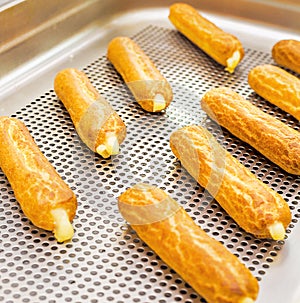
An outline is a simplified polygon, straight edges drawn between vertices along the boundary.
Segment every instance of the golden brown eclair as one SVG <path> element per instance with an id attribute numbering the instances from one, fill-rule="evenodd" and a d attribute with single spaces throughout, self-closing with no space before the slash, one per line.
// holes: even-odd
<path id="1" fill-rule="evenodd" d="M 42 153 L 34 141 L 25 125 L 20 120 L 3 116 L 0 119 L 0 166 L 10 183 L 16 198 L 19 203 L 24 213 L 34 225 L 43 229 L 53 231 L 56 238 L 60 243 L 73 237 L 74 232 L 71 223 L 75 215 L 77 206 L 77 199 L 73 192 L 61 178 L 50 163 Z"/>
<path id="2" fill-rule="evenodd" d="M 138 184 L 133 187 L 126 190 L 119 198 L 119 204 L 120 212 L 137 233 L 139 237 L 157 253 L 159 257 L 173 269 L 202 296 L 210 303 L 227 303 L 231 302 L 240 303 L 249 303 L 254 302 L 257 296 L 259 287 L 257 281 L 248 269 L 240 262 L 238 258 L 231 253 L 219 242 L 207 235 L 192 219 L 182 207 L 162 190 L 156 187 L 145 184 Z M 150 212 L 156 213 L 148 220 L 142 218 Z"/>
<path id="3" fill-rule="evenodd" d="M 250 102 L 246 100 L 240 95 L 229 88 L 221 87 L 210 90 L 203 95 L 201 102 L 202 108 L 212 119 L 232 133 L 232 134 L 253 147 L 271 161 L 276 164 L 289 173 L 299 175 L 300 173 L 300 133 L 285 124 L 274 117 L 264 112 Z"/>
<path id="4" fill-rule="evenodd" d="M 117 71 L 122 77 L 138 103 L 143 109 L 149 112 L 159 112 L 167 108 L 170 104 L 173 98 L 172 88 L 168 82 L 151 60 L 138 45 L 131 39 L 127 37 L 117 37 L 109 42 L 107 53 L 107 57 Z"/>
<path id="5" fill-rule="evenodd" d="M 281 40 L 279 41 L 273 46 L 272 51 L 272 56 L 275 62 L 280 65 L 287 68 L 300 74 L 300 41 L 291 39 L 287 39 L 289 40 Z"/>
<path id="6" fill-rule="evenodd" d="M 93 86 L 86 75 L 81 71 L 74 68 L 70 68 L 60 71 L 56 76 L 54 82 L 54 89 L 58 97 L 62 102 L 69 113 L 71 118 L 78 133 L 83 142 L 92 150 L 96 152 L 105 158 L 119 153 L 119 146 L 125 138 L 126 134 L 126 126 L 118 114 L 114 111 L 109 102 L 104 99 Z"/>
<path id="7" fill-rule="evenodd" d="M 259 95 L 271 103 L 277 106 L 288 113 L 295 117 L 296 119 L 300 120 L 300 79 L 299 79 L 281 68 L 273 65 L 266 64 L 254 67 L 248 74 L 248 82 L 251 88 Z"/>
<path id="8" fill-rule="evenodd" d="M 214 24 L 205 18 L 193 7 L 184 3 L 174 3 L 170 8 L 169 18 L 172 23 L 177 29 L 180 32 L 218 63 L 226 67 L 225 69 L 231 73 L 233 73 L 236 67 L 243 58 L 244 56 L 244 50 L 242 45 L 238 38 L 230 34 L 225 32 Z"/>
<path id="9" fill-rule="evenodd" d="M 238 225 L 246 231 L 258 237 L 268 238 L 272 238 L 276 240 L 284 239 L 285 235 L 285 230 L 291 220 L 291 214 L 288 205 L 282 197 L 261 181 L 220 145 L 212 135 L 207 130 L 200 126 L 190 125 L 171 133 L 170 144 L 173 154 L 180 160 L 182 165 L 189 173 L 202 187 L 206 188 L 227 213 L 236 221 Z"/>

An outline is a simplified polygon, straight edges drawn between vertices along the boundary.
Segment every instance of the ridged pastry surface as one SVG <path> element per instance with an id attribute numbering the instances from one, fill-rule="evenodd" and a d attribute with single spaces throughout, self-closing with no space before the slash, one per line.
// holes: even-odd
<path id="1" fill-rule="evenodd" d="M 257 66 L 250 70 L 248 77 L 248 82 L 252 89 L 259 95 L 265 99 L 293 116 L 298 120 L 300 120 L 300 79 L 281 68 L 273 65 L 266 64 Z M 300 62 L 300 56 L 299 59 Z"/>
<path id="2" fill-rule="evenodd" d="M 235 159 L 229 152 L 225 151 L 207 130 L 200 126 L 195 125 L 191 125 L 178 130 L 173 133 L 170 138 L 170 142 L 171 148 L 174 154 L 181 162 L 183 166 L 195 179 L 199 184 L 208 190 L 232 218 L 245 230 L 259 237 L 271 237 L 269 230 L 270 226 L 277 222 L 281 222 L 286 228 L 290 222 L 291 216 L 288 205 L 281 196 L 255 177 L 252 173 Z"/>
<path id="3" fill-rule="evenodd" d="M 62 102 L 66 108 L 74 124 L 75 128 L 77 128 L 82 118 L 88 110 L 91 105 L 99 99 L 104 99 L 94 87 L 84 73 L 74 68 L 69 68 L 59 72 L 54 79 L 54 89 L 58 97 Z M 90 128 L 94 131 L 91 136 L 93 143 L 90 147 L 94 150 L 98 146 L 105 142 L 107 133 L 114 133 L 120 145 L 126 137 L 126 126 L 118 114 L 112 110 L 110 116 L 102 118 L 103 113 L 99 112 L 99 118 L 104 119 L 103 123 L 99 129 L 94 129 L 93 123 Z M 97 126 L 97 121 L 94 122 Z"/>
<path id="4" fill-rule="evenodd" d="M 273 47 L 272 50 L 272 56 L 275 62 L 280 65 L 287 68 L 300 74 L 300 41 L 291 39 L 287 39 L 285 40 L 281 40 L 276 43 Z"/>
<path id="5" fill-rule="evenodd" d="M 184 3 L 175 3 L 170 8 L 169 19 L 178 30 L 217 62 L 224 66 L 228 65 L 227 60 L 237 51 L 239 55 L 238 63 L 244 56 L 244 50 L 242 45 L 238 38 L 231 34 L 227 33 L 210 21 L 202 16 L 196 9 L 189 5 Z"/>
<path id="6" fill-rule="evenodd" d="M 66 210 L 69 217 L 70 221 L 74 218 L 77 206 L 76 197 L 73 192 L 61 178 L 50 163 L 41 153 L 26 127 L 21 121 L 14 118 L 4 117 L 0 117 L 0 166 L 8 179 L 14 191 L 15 196 L 21 207 L 24 213 L 32 222 L 35 226 L 48 230 L 54 230 L 54 222 L 50 211 L 57 208 L 62 208 Z"/>
<path id="7" fill-rule="evenodd" d="M 234 135 L 243 141 L 249 144 L 270 160 L 291 174 L 300 174 L 300 133 L 274 117 L 264 112 L 230 88 L 220 87 L 211 90 L 205 93 L 201 101 L 201 107 L 209 116 L 223 127 L 227 129 Z"/>
<path id="8" fill-rule="evenodd" d="M 140 225 L 132 225 L 132 227 L 143 240 L 172 268 L 199 293 L 203 295 L 210 303 L 220 303 L 241 302 L 245 298 L 250 298 L 255 301 L 258 291 L 258 283 L 249 270 L 232 254 L 220 243 L 207 235 L 202 229 L 198 227 L 184 209 L 180 208 L 176 213 L 158 222 Z M 129 204 L 137 207 L 160 203 L 169 197 L 164 192 L 158 188 L 139 184 L 138 188 L 133 187 L 126 190 L 119 198 L 119 203 Z"/>
<path id="9" fill-rule="evenodd" d="M 169 106 L 173 98 L 173 94 L 172 89 L 166 78 L 161 73 L 152 61 L 135 41 L 127 37 L 116 37 L 110 41 L 107 50 L 107 57 L 121 76 L 133 94 L 136 100 L 143 109 L 149 112 L 161 111 Z M 155 109 L 155 101 L 157 94 L 164 100 L 163 104 L 160 108 Z"/>

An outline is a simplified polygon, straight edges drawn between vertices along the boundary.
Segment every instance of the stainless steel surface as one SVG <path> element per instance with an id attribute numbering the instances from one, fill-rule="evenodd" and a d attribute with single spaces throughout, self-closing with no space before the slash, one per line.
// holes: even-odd
<path id="1" fill-rule="evenodd" d="M 33 226 L 23 214 L 4 175 L 0 171 L 0 302 L 204 302 L 180 277 L 164 264 L 151 249 L 144 244 L 124 221 L 118 212 L 116 198 L 129 186 L 141 181 L 146 181 L 163 188 L 184 207 L 198 224 L 240 258 L 259 280 L 260 286 L 259 303 L 298 303 L 300 299 L 300 267 L 298 253 L 300 249 L 300 233 L 298 221 L 300 214 L 300 178 L 286 174 L 255 151 L 206 119 L 199 105 L 200 96 L 210 88 L 219 85 L 229 86 L 266 111 L 298 130 L 300 123 L 255 95 L 247 84 L 247 74 L 250 68 L 260 63 L 273 63 L 269 53 L 272 45 L 281 38 L 300 38 L 295 28 L 271 26 L 274 16 L 265 19 L 265 24 L 251 20 L 254 7 L 271 6 L 268 1 L 241 1 L 241 17 L 227 15 L 229 10 L 224 8 L 225 1 L 215 1 L 211 8 L 204 0 L 205 14 L 225 29 L 239 36 L 246 48 L 246 56 L 234 75 L 230 75 L 174 30 L 167 20 L 168 9 L 156 4 L 139 6 L 133 1 L 124 1 L 118 8 L 115 1 L 102 1 L 99 5 L 107 14 L 104 19 L 81 20 L 83 28 L 65 31 L 65 39 L 57 40 L 49 50 L 35 53 L 31 59 L 15 65 L 11 62 L 0 81 L 0 113 L 15 116 L 24 121 L 41 149 L 78 196 L 79 205 L 74 224 L 76 232 L 72 242 L 58 245 L 52 235 Z M 294 219 L 288 230 L 286 240 L 280 242 L 258 239 L 243 232 L 206 192 L 181 168 L 169 149 L 168 139 L 171 132 L 189 123 L 201 123 L 206 125 L 231 153 L 267 184 L 282 195 L 289 203 Z M 102 159 L 89 151 L 78 139 L 68 114 L 53 92 L 53 78 L 60 69 L 71 66 L 83 69 L 97 88 L 112 104 L 127 124 L 128 134 L 119 155 L 107 160 Z M 105 57 L 107 42 L 116 35 L 133 36 L 172 84 L 176 98 L 164 114 L 150 114 L 141 110 L 120 78 Z M 6 49 L 0 56 L 8 58 L 14 54 L 14 49 Z M 244 15 L 246 3 L 251 8 L 248 18 Z M 95 9 L 97 1 L 86 1 Z M 39 35 L 28 39 L 41 42 Z M 17 45 L 17 51 L 21 55 L 22 45 Z M 237 14 L 238 4 L 231 10 Z"/>

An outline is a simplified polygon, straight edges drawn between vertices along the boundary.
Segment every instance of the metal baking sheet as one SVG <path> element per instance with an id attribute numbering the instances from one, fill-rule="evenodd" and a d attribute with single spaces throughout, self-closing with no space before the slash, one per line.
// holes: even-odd
<path id="1" fill-rule="evenodd" d="M 138 182 L 147 182 L 161 187 L 182 205 L 190 215 L 207 233 L 221 242 L 245 264 L 259 281 L 261 288 L 258 303 L 285 302 L 295 303 L 299 296 L 296 289 L 300 281 L 297 251 L 299 237 L 298 222 L 300 215 L 300 178 L 287 174 L 254 150 L 216 125 L 206 117 L 200 106 L 201 95 L 211 88 L 223 85 L 230 87 L 273 116 L 299 131 L 299 122 L 257 96 L 247 84 L 247 72 L 256 65 L 264 63 L 273 63 L 268 52 L 247 48 L 245 58 L 234 74 L 229 74 L 175 30 L 158 26 L 147 26 L 133 36 L 170 82 L 174 92 L 174 101 L 164 113 L 151 114 L 143 111 L 135 101 L 120 77 L 103 54 L 82 68 L 98 91 L 109 100 L 126 124 L 128 133 L 119 154 L 109 159 L 103 159 L 90 151 L 78 138 L 68 114 L 52 89 L 48 90 L 11 115 L 23 120 L 42 151 L 77 195 L 79 204 L 77 214 L 74 220 L 75 236 L 69 243 L 58 244 L 51 233 L 34 227 L 22 212 L 4 175 L 0 171 L 0 253 L 0 302 L 131 302 L 191 302 L 206 302 L 170 268 L 146 245 L 142 242 L 118 212 L 117 197 L 128 187 Z M 282 195 L 288 202 L 294 218 L 287 231 L 287 238 L 283 241 L 274 241 L 256 238 L 240 229 L 208 193 L 191 178 L 175 159 L 169 147 L 169 135 L 180 127 L 193 123 L 204 125 L 209 128 L 222 144 L 260 179 Z M 290 276 L 288 283 L 283 281 L 283 274 Z"/>

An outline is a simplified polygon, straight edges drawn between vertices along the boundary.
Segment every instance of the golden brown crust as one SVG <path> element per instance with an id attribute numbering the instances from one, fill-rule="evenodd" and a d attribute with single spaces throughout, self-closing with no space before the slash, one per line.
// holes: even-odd
<path id="1" fill-rule="evenodd" d="M 289 173 L 298 175 L 300 172 L 300 133 L 286 125 L 271 115 L 265 113 L 238 94 L 229 88 L 222 87 L 208 91 L 203 97 L 201 103 L 202 108 L 211 118 L 230 131 L 234 135 L 243 141 L 249 144 L 266 157 L 273 162 Z"/>
<path id="2" fill-rule="evenodd" d="M 259 95 L 265 99 L 293 116 L 300 121 L 300 80 L 296 77 L 282 69 L 276 66 L 270 65 L 261 65 L 257 66 L 250 71 L 248 75 L 248 82 L 251 88 Z M 300 62 L 300 56 L 299 59 Z"/>
<path id="3" fill-rule="evenodd" d="M 173 269 L 202 296 L 211 303 L 218 303 L 241 302 L 246 298 L 256 299 L 258 291 L 258 283 L 249 270 L 232 254 L 220 243 L 207 235 L 201 228 L 196 225 L 183 208 L 181 208 L 174 215 L 158 222 L 140 225 L 132 225 L 132 228 L 136 231 L 140 238 L 144 241 Z M 169 198 L 164 191 L 154 187 L 145 191 L 137 189 L 133 187 L 124 192 L 119 198 L 119 202 L 134 205 L 148 205 L 160 203 L 166 199 Z"/>
<path id="4" fill-rule="evenodd" d="M 107 57 L 121 76 L 132 92 L 136 100 L 143 109 L 150 112 L 160 111 L 168 107 L 172 100 L 173 96 L 172 89 L 170 85 L 151 60 L 138 45 L 131 39 L 127 37 L 117 37 L 110 41 L 107 51 Z M 153 101 L 157 93 L 164 97 L 165 105 L 158 110 L 154 109 Z"/>
<path id="5" fill-rule="evenodd" d="M 78 124 L 81 118 L 84 113 L 88 108 L 99 96 L 99 94 L 95 88 L 93 87 L 88 78 L 84 73 L 74 68 L 70 68 L 60 71 L 56 76 L 54 82 L 54 89 L 57 95 L 62 102 L 69 113 L 74 124 L 74 126 Z"/>
<path id="6" fill-rule="evenodd" d="M 236 63 L 236 65 L 241 61 L 244 56 L 244 51 L 241 42 L 234 36 L 225 32 L 214 24 L 199 14 L 197 10 L 188 4 L 180 3 L 175 3 L 170 8 L 169 19 L 178 30 L 180 32 L 216 61 L 220 64 L 228 68 L 228 59 L 232 57 L 235 52 L 239 52 L 239 58 Z M 234 67 L 230 72 L 234 71 L 235 65 Z"/>
<path id="7" fill-rule="evenodd" d="M 66 210 L 70 221 L 74 218 L 77 206 L 76 196 L 73 192 L 61 178 L 50 163 L 41 152 L 31 136 L 25 125 L 20 121 L 14 118 L 4 117 L 0 117 L 0 166 L 10 183 L 16 198 L 20 205 L 24 213 L 35 226 L 45 229 L 53 231 L 55 226 L 51 211 L 55 209 L 61 208 Z"/>
<path id="8" fill-rule="evenodd" d="M 54 82 L 54 89 L 58 97 L 63 103 L 70 115 L 76 129 L 81 119 L 89 107 L 99 98 L 103 98 L 93 86 L 86 75 L 82 72 L 73 68 L 69 68 L 59 72 L 56 76 Z M 95 147 L 101 145 L 105 140 L 107 133 L 114 133 L 118 140 L 119 144 L 121 144 L 125 138 L 126 134 L 126 126 L 118 114 L 114 110 L 109 117 L 100 128 L 96 137 L 95 143 Z"/>
<path id="9" fill-rule="evenodd" d="M 300 74 L 300 41 L 289 39 L 287 40 L 281 40 L 279 41 L 273 46 L 272 51 L 272 56 L 275 62 L 280 65 L 287 68 Z"/>
<path id="10" fill-rule="evenodd" d="M 252 173 L 234 158 L 229 152 L 225 151 L 209 132 L 202 127 L 193 125 L 178 130 L 173 133 L 170 138 L 170 145 L 174 154 L 181 162 L 183 166 L 194 178 L 202 187 L 206 188 L 224 209 L 244 230 L 257 236 L 266 238 L 271 237 L 269 228 L 278 221 L 286 228 L 290 222 L 291 218 L 289 207 L 285 201 L 281 196 L 255 177 Z"/>

